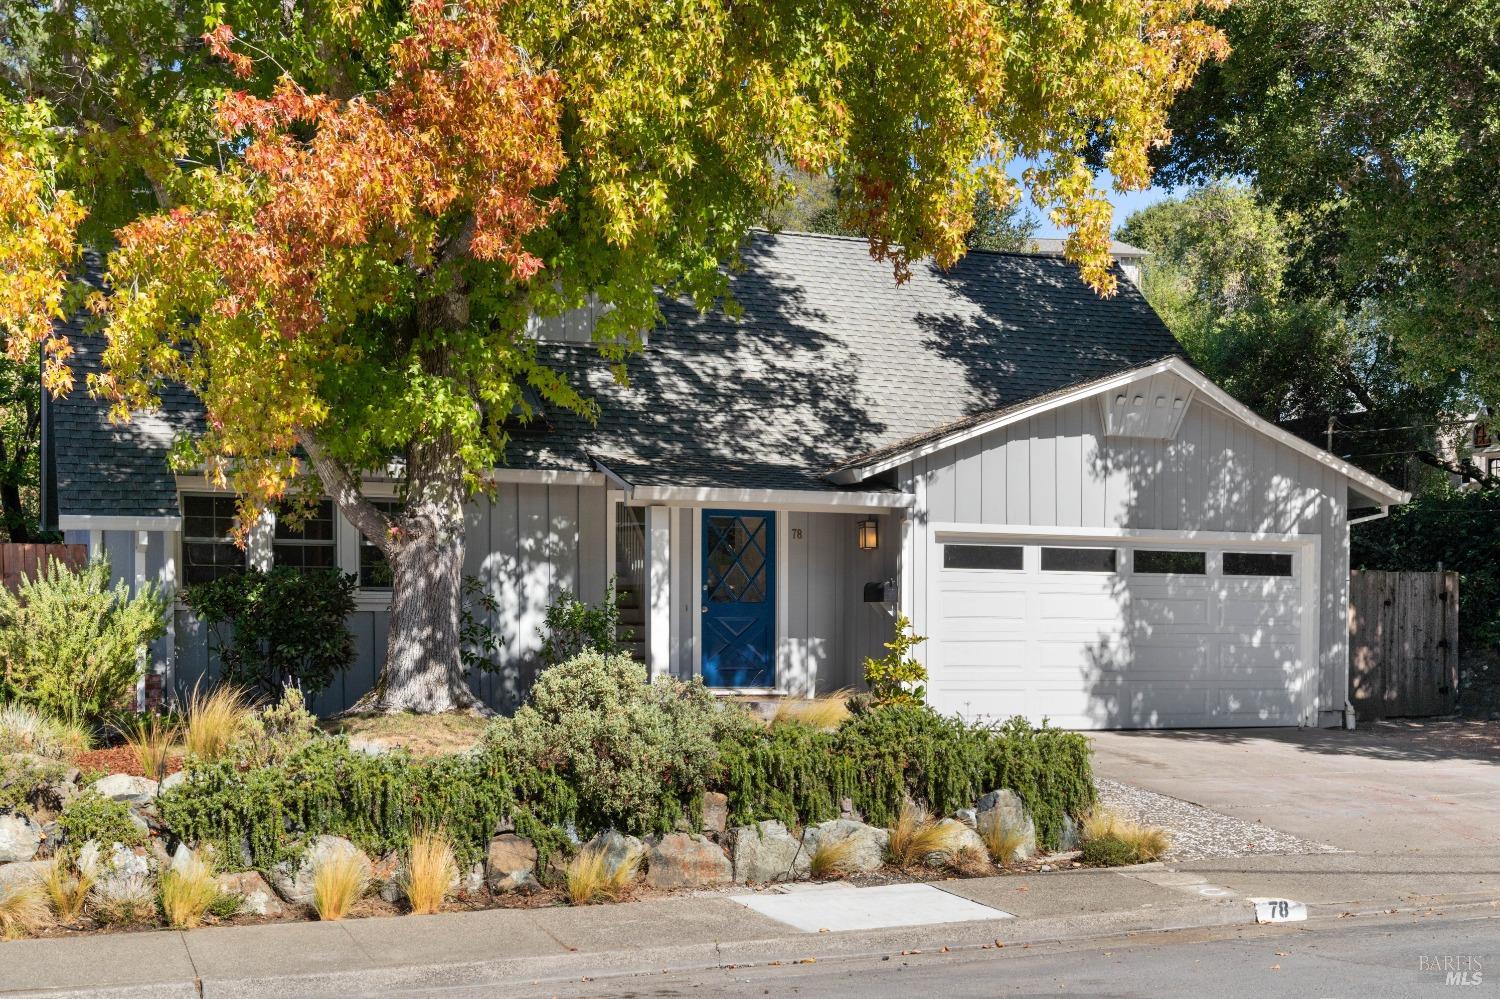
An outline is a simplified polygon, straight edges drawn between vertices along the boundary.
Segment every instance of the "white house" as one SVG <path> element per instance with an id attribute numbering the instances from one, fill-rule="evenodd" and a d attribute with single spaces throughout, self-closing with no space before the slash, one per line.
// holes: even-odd
<path id="1" fill-rule="evenodd" d="M 972 253 L 949 272 L 922 265 L 899 287 L 858 239 L 766 233 L 751 236 L 731 285 L 745 316 L 738 322 L 673 301 L 621 387 L 583 339 L 587 315 L 540 324 L 546 357 L 601 402 L 599 425 L 548 413 L 517 433 L 493 495 L 471 505 L 467 569 L 499 599 L 503 669 L 475 681 L 484 698 L 502 710 L 519 703 L 533 670 L 537 628 L 548 602 L 563 589 L 597 601 L 612 577 L 637 609 L 642 655 L 653 673 L 696 677 L 721 690 L 797 696 L 860 684 L 863 657 L 880 653 L 900 612 L 924 635 L 930 699 L 941 710 L 997 718 L 1019 714 L 1077 728 L 1334 724 L 1341 718 L 1347 687 L 1348 524 L 1406 501 L 1409 495 L 1255 416 L 1194 369 L 1130 281 L 1112 298 L 1097 297 L 1057 255 Z M 158 412 L 115 428 L 82 392 L 48 407 L 44 506 L 68 537 L 110 555 L 118 575 L 181 584 L 273 561 L 359 573 L 358 664 L 319 700 L 324 711 L 348 704 L 371 684 L 384 649 L 386 600 L 379 556 L 330 505 L 302 531 L 263 531 L 246 553 L 228 541 L 233 499 L 166 468 L 166 446 L 203 418 L 195 400 L 177 390 Z M 179 686 L 212 669 L 201 628 L 181 607 L 157 658 Z M 76 333 L 81 366 L 97 363 L 99 341 Z M 371 478 L 367 490 L 395 501 L 393 484 Z"/>

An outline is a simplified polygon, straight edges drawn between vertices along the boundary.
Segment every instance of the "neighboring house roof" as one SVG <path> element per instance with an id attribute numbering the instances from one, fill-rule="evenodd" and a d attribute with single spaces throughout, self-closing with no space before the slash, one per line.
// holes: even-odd
<path id="1" fill-rule="evenodd" d="M 591 344 L 545 343 L 540 352 L 601 405 L 598 426 L 553 409 L 548 432 L 520 431 L 507 454 L 511 467 L 588 470 L 600 464 L 633 485 L 836 490 L 827 473 L 853 460 L 933 432 L 1180 353 L 1177 342 L 1130 282 L 1122 281 L 1115 296 L 1103 299 L 1083 283 L 1073 265 L 1055 255 L 971 252 L 947 272 L 925 261 L 913 265 L 909 281 L 896 286 L 889 263 L 871 260 L 865 240 L 821 235 L 755 233 L 745 242 L 743 269 L 731 274 L 731 291 L 745 314 L 739 321 L 677 301 L 664 302 L 665 323 L 629 363 L 630 385 L 617 385 Z M 152 516 L 176 513 L 175 484 L 165 458 L 175 435 L 201 426 L 202 406 L 180 387 L 163 391 L 163 411 L 118 427 L 107 423 L 105 403 L 87 397 L 84 378 L 97 367 L 102 341 L 73 329 L 79 388 L 52 406 L 58 513 Z"/>
<path id="2" fill-rule="evenodd" d="M 1110 253 L 1116 260 L 1137 260 L 1149 256 L 1149 251 L 1117 240 L 1110 240 Z M 1064 251 L 1065 240 L 1061 238 L 1031 238 L 1030 243 L 1031 252 L 1047 255 L 1061 255 Z"/>

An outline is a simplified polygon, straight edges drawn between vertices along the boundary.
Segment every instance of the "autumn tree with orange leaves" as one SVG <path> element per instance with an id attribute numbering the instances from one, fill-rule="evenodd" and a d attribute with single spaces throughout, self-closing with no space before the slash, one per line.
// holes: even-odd
<path id="1" fill-rule="evenodd" d="M 170 205 L 123 225 L 110 264 L 111 293 L 95 300 L 107 323 L 106 371 L 90 388 L 111 398 L 117 419 L 151 405 L 163 380 L 185 383 L 204 400 L 209 423 L 191 458 L 241 496 L 243 519 L 314 481 L 389 559 L 394 583 L 386 663 L 360 710 L 431 712 L 479 707 L 463 678 L 458 650 L 465 504 L 504 458 L 506 416 L 523 407 L 527 384 L 549 404 L 591 416 L 592 405 L 539 359 L 526 323 L 596 300 L 608 305 L 593 334 L 603 356 L 621 362 L 660 318 L 659 295 L 689 296 L 704 308 L 726 292 L 724 270 L 749 228 L 791 193 L 782 164 L 836 177 L 844 215 L 900 280 L 918 257 L 949 265 L 962 254 L 978 190 L 1005 204 L 1025 193 L 1073 233 L 1067 251 L 1099 292 L 1109 293 L 1109 203 L 1096 187 L 1089 157 L 1099 155 L 1121 187 L 1143 188 L 1171 99 L 1223 42 L 1197 19 L 1199 0 L 1114 0 L 1036 4 L 1027 0 L 833 0 L 813 4 L 711 0 L 602 0 L 568 5 L 521 0 L 414 0 L 384 36 L 369 25 L 373 10 L 351 2 L 316 50 L 350 63 L 343 72 L 318 64 L 319 89 L 283 68 L 255 24 L 208 23 L 207 50 L 246 82 L 218 102 L 216 155 L 192 163 L 173 157 Z M 404 512 L 389 518 L 361 496 L 361 473 L 390 467 L 401 477 Z M 1017 157 L 1033 163 L 1020 186 L 1004 170 Z"/>

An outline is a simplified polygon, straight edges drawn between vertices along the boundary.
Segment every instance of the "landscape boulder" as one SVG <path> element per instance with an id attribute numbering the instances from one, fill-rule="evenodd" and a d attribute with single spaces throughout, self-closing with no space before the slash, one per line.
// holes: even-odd
<path id="1" fill-rule="evenodd" d="M 492 838 L 488 847 L 486 862 L 486 878 L 493 892 L 510 892 L 533 889 L 538 886 L 536 875 L 537 850 L 530 840 L 514 833 L 503 833 Z"/>
<path id="2" fill-rule="evenodd" d="M 728 797 L 722 793 L 709 791 L 704 793 L 702 799 L 702 830 L 706 833 L 722 833 L 726 831 L 728 818 Z"/>
<path id="3" fill-rule="evenodd" d="M 0 863 L 29 861 L 34 858 L 44 837 L 41 827 L 33 823 L 27 817 L 14 813 L 0 815 Z"/>
<path id="4" fill-rule="evenodd" d="M 102 898 L 115 902 L 136 901 L 153 898 L 154 894 L 153 873 L 153 859 L 143 850 L 137 850 L 115 842 L 105 851 L 96 841 L 88 841 L 80 851 L 76 860 L 78 869 L 90 872 L 95 879 L 94 891 Z"/>
<path id="5" fill-rule="evenodd" d="M 158 793 L 165 793 L 179 786 L 188 780 L 188 770 L 180 770 L 163 778 L 160 782 L 158 788 Z"/>
<path id="6" fill-rule="evenodd" d="M 1017 831 L 1017 844 L 1008 857 L 998 858 L 1003 864 L 1027 860 L 1037 852 L 1037 841 L 1035 823 L 1020 798 L 1010 789 L 1001 789 L 984 795 L 976 804 L 976 826 L 980 829 L 988 828 L 990 824 L 999 823 L 1002 829 Z"/>
<path id="7" fill-rule="evenodd" d="M 28 884 L 39 884 L 45 876 L 50 865 L 50 861 L 32 860 L 34 861 L 14 862 L 0 864 L 0 891 Z"/>
<path id="8" fill-rule="evenodd" d="M 283 861 L 274 866 L 270 873 L 271 884 L 285 902 L 295 905 L 312 905 L 315 873 L 319 866 L 339 856 L 355 856 L 368 873 L 373 868 L 367 855 L 346 838 L 328 835 L 320 835 L 313 839 L 295 861 Z"/>
<path id="9" fill-rule="evenodd" d="M 807 827 L 803 845 L 804 853 L 810 861 L 813 854 L 823 845 L 847 841 L 851 843 L 851 853 L 844 860 L 844 871 L 849 872 L 868 872 L 877 870 L 884 864 L 889 835 L 888 831 L 850 819 L 838 819 Z"/>
<path id="10" fill-rule="evenodd" d="M 148 778 L 120 773 L 101 778 L 92 785 L 93 790 L 107 798 L 133 805 L 144 805 L 153 800 L 158 790 L 158 783 Z"/>
<path id="11" fill-rule="evenodd" d="M 977 852 L 982 857 L 988 857 L 987 847 L 977 832 L 955 818 L 945 818 L 938 823 L 938 828 L 945 831 L 948 853 L 946 857 L 940 853 L 934 853 L 927 858 L 928 864 L 940 864 L 956 856 L 963 851 Z"/>
<path id="12" fill-rule="evenodd" d="M 781 821 L 768 820 L 749 826 L 737 827 L 734 833 L 733 852 L 734 880 L 738 883 L 768 884 L 805 877 L 809 870 L 809 855 L 803 848 L 802 837 L 792 834 Z"/>
<path id="13" fill-rule="evenodd" d="M 276 918 L 285 915 L 285 906 L 259 873 L 254 871 L 219 874 L 215 879 L 220 891 L 225 894 L 236 896 L 241 900 L 235 914 Z"/>
<path id="14" fill-rule="evenodd" d="M 644 848 L 641 840 L 633 836 L 622 834 L 610 828 L 599 833 L 584 845 L 583 850 L 599 851 L 604 856 L 605 872 L 608 877 L 613 877 L 622 866 L 628 863 L 639 865 L 644 853 Z"/>
<path id="15" fill-rule="evenodd" d="M 661 889 L 691 888 L 730 883 L 733 878 L 733 868 L 728 857 L 720 846 L 701 834 L 673 833 L 651 843 L 646 854 L 647 872 L 644 880 L 648 886 Z"/>

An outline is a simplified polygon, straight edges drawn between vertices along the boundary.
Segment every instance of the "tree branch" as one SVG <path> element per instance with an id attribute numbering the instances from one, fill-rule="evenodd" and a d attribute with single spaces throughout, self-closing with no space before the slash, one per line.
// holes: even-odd
<path id="1" fill-rule="evenodd" d="M 327 492 L 350 522 L 390 560 L 394 554 L 394 546 L 391 535 L 392 522 L 363 495 L 355 478 L 340 462 L 328 455 L 314 434 L 310 430 L 298 429 L 297 439 Z"/>
<path id="2" fill-rule="evenodd" d="M 1469 459 L 1462 459 L 1458 461 L 1450 461 L 1431 451 L 1419 450 L 1413 453 L 1417 459 L 1432 467 L 1458 476 L 1465 481 L 1474 481 L 1485 486 L 1492 484 L 1492 479 Z"/>

